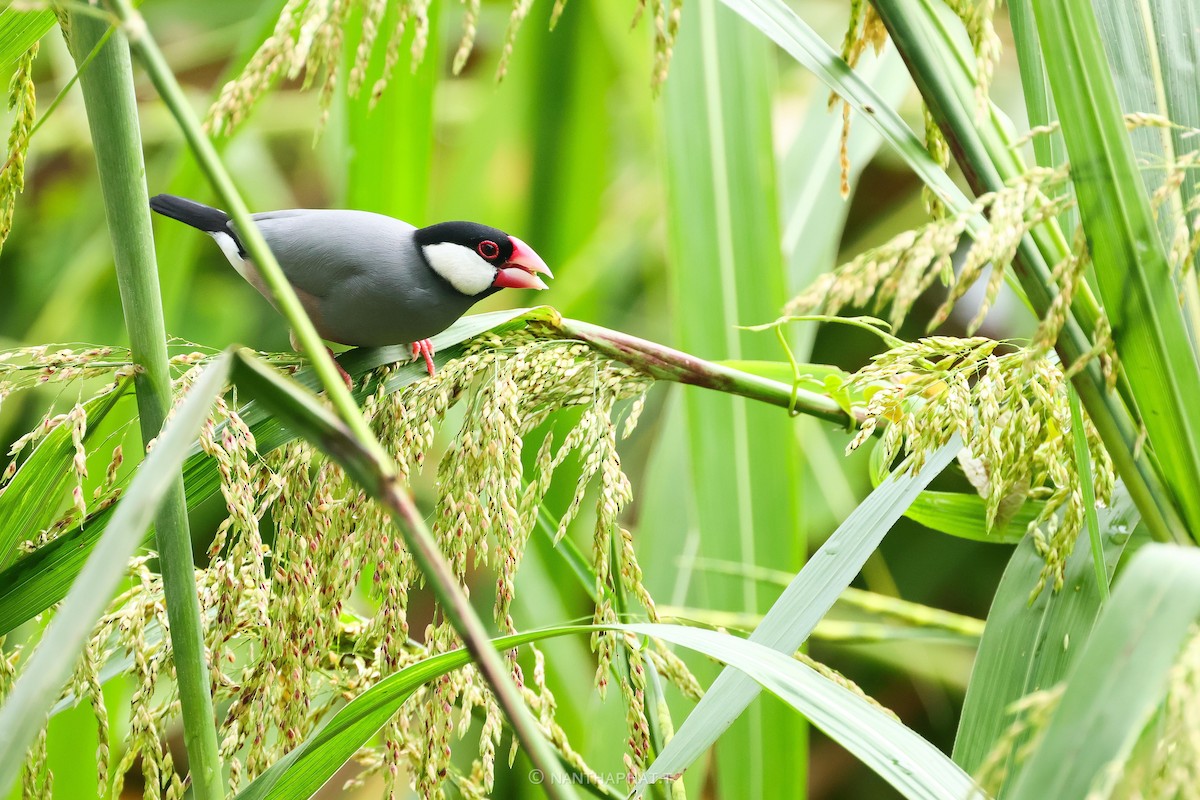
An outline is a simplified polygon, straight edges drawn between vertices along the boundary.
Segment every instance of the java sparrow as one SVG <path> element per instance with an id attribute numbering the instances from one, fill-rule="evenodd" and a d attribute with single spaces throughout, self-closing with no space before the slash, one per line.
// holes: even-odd
<path id="1" fill-rule="evenodd" d="M 293 209 L 253 214 L 254 220 L 319 334 L 328 341 L 355 346 L 378 346 L 412 342 L 413 359 L 423 355 L 429 374 L 434 375 L 432 336 L 449 327 L 475 303 L 503 288 L 549 288 L 537 275 L 554 276 L 543 260 L 524 242 L 497 229 L 473 222 L 450 221 L 419 228 L 389 216 L 356 210 Z M 149 199 L 152 210 L 210 234 L 236 271 L 269 300 L 271 294 L 255 265 L 248 257 L 231 218 L 225 212 L 181 197 L 161 194 Z"/>

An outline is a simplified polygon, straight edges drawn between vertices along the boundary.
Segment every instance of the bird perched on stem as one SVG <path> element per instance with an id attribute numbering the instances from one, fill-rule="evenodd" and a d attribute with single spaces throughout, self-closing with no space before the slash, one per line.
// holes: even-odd
<path id="1" fill-rule="evenodd" d="M 548 289 L 538 274 L 553 277 L 545 262 L 524 242 L 495 228 L 472 222 L 450 221 L 419 228 L 389 216 L 354 210 L 293 209 L 253 214 L 253 218 L 319 334 L 328 341 L 354 346 L 381 346 L 411 342 L 414 359 L 423 356 L 430 376 L 434 374 L 432 337 L 460 318 L 473 304 L 504 288 Z M 271 294 L 254 263 L 247 256 L 231 218 L 225 212 L 182 197 L 160 194 L 150 199 L 152 210 L 210 234 L 237 272 L 270 301 Z M 338 366 L 349 386 L 351 378 Z"/>

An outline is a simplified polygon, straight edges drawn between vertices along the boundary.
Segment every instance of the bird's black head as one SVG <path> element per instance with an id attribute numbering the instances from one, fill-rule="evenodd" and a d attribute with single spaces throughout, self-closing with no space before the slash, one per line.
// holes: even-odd
<path id="1" fill-rule="evenodd" d="M 430 268 L 460 293 L 471 296 L 482 295 L 503 288 L 548 288 L 534 273 L 539 273 L 552 277 L 550 270 L 536 253 L 519 239 L 490 226 L 464 221 L 449 221 L 416 230 L 414 240 Z"/>

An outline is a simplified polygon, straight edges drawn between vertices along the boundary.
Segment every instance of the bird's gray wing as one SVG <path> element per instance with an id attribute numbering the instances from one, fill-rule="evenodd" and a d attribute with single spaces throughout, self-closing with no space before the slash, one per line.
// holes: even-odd
<path id="1" fill-rule="evenodd" d="M 288 279 L 294 286 L 318 298 L 325 298 L 353 291 L 364 284 L 376 283 L 378 274 L 392 272 L 403 263 L 420 257 L 413 241 L 413 226 L 388 216 L 352 210 L 293 209 L 255 214 L 253 218 Z"/>

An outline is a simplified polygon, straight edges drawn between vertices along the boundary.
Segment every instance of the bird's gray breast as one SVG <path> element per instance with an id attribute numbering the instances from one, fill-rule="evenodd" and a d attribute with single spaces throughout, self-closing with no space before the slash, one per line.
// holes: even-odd
<path id="1" fill-rule="evenodd" d="M 447 328 L 476 301 L 457 292 L 429 268 L 413 239 L 414 226 L 384 215 L 350 210 L 289 210 L 255 215 L 255 220 L 290 282 L 306 297 L 320 335 L 329 340 L 354 346 L 377 346 L 412 342 L 429 337 Z"/>

